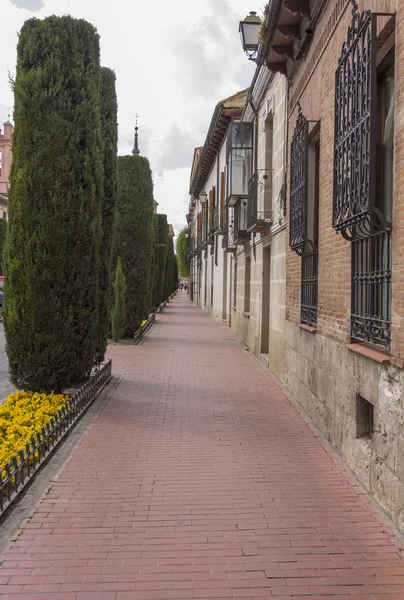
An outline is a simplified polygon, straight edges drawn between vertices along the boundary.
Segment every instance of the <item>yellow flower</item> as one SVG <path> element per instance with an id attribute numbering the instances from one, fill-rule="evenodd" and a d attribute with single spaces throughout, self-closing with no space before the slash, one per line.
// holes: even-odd
<path id="1" fill-rule="evenodd" d="M 4 404 L 0 405 L 0 475 L 4 477 L 5 473 L 4 466 L 12 457 L 20 451 L 25 449 L 26 445 L 30 440 L 33 435 L 40 431 L 43 426 L 60 410 L 68 400 L 68 396 L 61 394 L 42 394 L 36 393 L 30 394 L 26 392 L 18 391 L 13 394 L 10 394 Z"/>

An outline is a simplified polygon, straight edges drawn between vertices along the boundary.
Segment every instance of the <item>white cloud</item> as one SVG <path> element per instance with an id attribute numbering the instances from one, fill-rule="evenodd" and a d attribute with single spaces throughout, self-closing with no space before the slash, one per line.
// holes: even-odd
<path id="1" fill-rule="evenodd" d="M 36 12 L 42 9 L 44 5 L 44 0 L 10 0 L 12 4 L 14 4 L 17 8 L 21 9 L 25 9 L 29 10 L 33 12 Z"/>
<path id="2" fill-rule="evenodd" d="M 129 154 L 133 146 L 133 131 L 136 112 L 140 114 L 139 129 L 139 145 L 142 155 L 149 157 L 154 177 L 156 199 L 159 203 L 159 212 L 166 212 L 177 233 L 186 224 L 189 178 L 194 147 L 203 145 L 215 105 L 222 99 L 248 86 L 254 71 L 254 65 L 243 56 L 238 33 L 238 22 L 254 7 L 249 0 L 209 0 L 204 3 L 193 0 L 159 1 L 153 5 L 137 0 L 116 0 L 112 3 L 95 0 L 2 0 L 2 21 L 8 25 L 2 29 L 2 60 L 0 64 L 0 121 L 7 119 L 8 109 L 13 101 L 7 78 L 7 69 L 15 74 L 17 35 L 24 21 L 34 13 L 38 19 L 53 14 L 61 15 L 66 14 L 92 22 L 100 34 L 102 64 L 116 71 L 119 112 L 119 154 Z M 262 4 L 261 0 L 254 8 L 259 11 Z"/>

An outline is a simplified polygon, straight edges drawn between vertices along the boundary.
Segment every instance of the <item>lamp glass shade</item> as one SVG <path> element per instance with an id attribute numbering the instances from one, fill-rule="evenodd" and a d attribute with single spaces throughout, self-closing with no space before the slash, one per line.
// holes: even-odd
<path id="1" fill-rule="evenodd" d="M 203 205 L 206 202 L 207 198 L 207 194 L 205 190 L 201 190 L 199 194 L 199 200 Z"/>
<path id="2" fill-rule="evenodd" d="M 262 20 L 257 16 L 255 12 L 251 12 L 244 20 L 240 22 L 239 29 L 243 50 L 248 53 L 256 52 L 258 49 L 259 41 L 258 43 L 259 33 L 262 24 Z"/>

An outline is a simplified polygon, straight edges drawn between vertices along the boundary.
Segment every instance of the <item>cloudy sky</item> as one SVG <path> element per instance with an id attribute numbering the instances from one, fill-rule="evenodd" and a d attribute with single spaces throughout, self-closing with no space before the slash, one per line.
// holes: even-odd
<path id="1" fill-rule="evenodd" d="M 2 51 L 0 61 L 0 122 L 5 122 L 14 99 L 8 82 L 8 73 L 15 74 L 17 35 L 24 21 L 33 16 L 40 18 L 53 14 L 60 15 L 67 14 L 86 19 L 95 25 L 100 35 L 102 64 L 116 71 L 119 109 L 119 154 L 129 154 L 133 145 L 134 116 L 139 112 L 140 144 L 141 153 L 149 158 L 153 172 L 156 199 L 159 204 L 159 212 L 166 213 L 177 233 L 186 223 L 185 216 L 189 200 L 188 191 L 190 170 L 194 147 L 203 145 L 214 108 L 218 101 L 248 86 L 254 73 L 254 64 L 247 60 L 241 49 L 237 23 L 253 9 L 262 14 L 263 0 L 157 0 L 150 2 L 143 0 L 26 0 L 0 0 L 2 19 Z"/>

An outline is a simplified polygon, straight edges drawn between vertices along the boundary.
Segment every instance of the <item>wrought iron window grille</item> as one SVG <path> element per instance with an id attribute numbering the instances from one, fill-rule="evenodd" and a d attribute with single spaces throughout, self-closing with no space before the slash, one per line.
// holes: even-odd
<path id="1" fill-rule="evenodd" d="M 311 326 L 317 326 L 318 298 L 318 253 L 316 251 L 311 254 L 307 254 L 302 257 L 301 272 L 301 322 Z"/>
<path id="2" fill-rule="evenodd" d="M 388 228 L 389 224 L 377 204 L 377 115 L 378 111 L 377 60 L 377 17 L 394 17 L 392 13 L 374 13 L 369 10 L 359 13 L 357 3 L 352 1 L 352 19 L 346 39 L 343 45 L 335 77 L 335 115 L 333 213 L 333 227 L 349 241 L 366 238 L 373 233 Z"/>
<path id="3" fill-rule="evenodd" d="M 308 230 L 308 165 L 309 143 L 308 137 L 309 123 L 317 123 L 317 121 L 308 121 L 302 111 L 300 103 L 298 103 L 298 115 L 291 145 L 290 191 L 290 223 L 289 244 L 292 250 L 301 256 L 308 254 L 312 254 L 317 250 L 317 246 L 314 240 L 310 238 Z"/>
<path id="4" fill-rule="evenodd" d="M 392 254 L 391 249 L 392 239 L 391 230 L 385 230 L 371 235 L 366 238 L 354 240 L 352 244 L 351 337 L 355 341 L 369 343 L 386 349 L 390 348 L 391 329 L 392 263 Z"/>
<path id="5" fill-rule="evenodd" d="M 265 194 L 268 193 L 272 186 L 272 170 L 260 169 L 255 172 L 249 181 L 248 186 L 247 226 L 247 231 L 255 233 L 260 231 L 272 225 L 272 211 L 265 211 Z M 264 210 L 259 209 L 264 208 Z"/>

